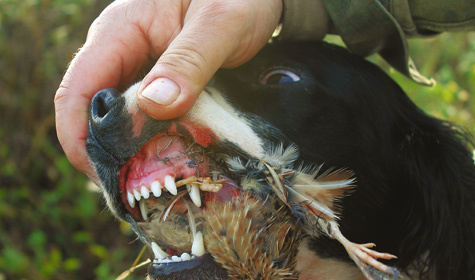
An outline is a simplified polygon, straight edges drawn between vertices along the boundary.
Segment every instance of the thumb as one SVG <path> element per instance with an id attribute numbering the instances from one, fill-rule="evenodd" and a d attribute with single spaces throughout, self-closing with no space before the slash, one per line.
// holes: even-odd
<path id="1" fill-rule="evenodd" d="M 142 82 L 137 93 L 137 99 L 140 107 L 150 116 L 157 119 L 169 119 L 178 117 L 189 111 L 201 92 L 212 76 L 224 62 L 226 58 L 226 54 L 221 51 L 220 57 L 211 55 L 216 44 L 219 46 L 215 39 L 205 43 L 206 39 L 201 35 L 188 34 L 184 29 L 174 40 L 160 58 Z"/>
<path id="2" fill-rule="evenodd" d="M 225 10 L 216 8 L 205 10 L 194 10 L 191 6 L 188 12 L 195 12 L 186 15 L 185 22 L 181 31 L 174 39 L 142 82 L 137 93 L 138 105 L 150 116 L 157 119 L 167 119 L 179 117 L 189 111 L 205 86 L 217 70 L 223 65 L 227 67 L 240 65 L 249 59 L 262 48 L 271 36 L 274 29 L 278 22 L 280 15 L 279 11 L 272 13 L 272 21 L 262 16 L 262 12 L 252 6 L 245 14 L 241 6 L 236 5 L 236 9 L 230 9 L 228 4 Z"/>
<path id="3" fill-rule="evenodd" d="M 205 60 L 206 54 L 202 54 L 195 50 L 190 50 L 190 47 L 174 42 L 169 47 L 166 52 L 162 55 L 146 77 L 143 80 L 137 92 L 137 98 L 139 106 L 150 116 L 157 119 L 169 119 L 178 117 L 189 111 L 205 86 L 213 74 L 221 65 L 223 61 L 216 61 L 212 68 Z"/>

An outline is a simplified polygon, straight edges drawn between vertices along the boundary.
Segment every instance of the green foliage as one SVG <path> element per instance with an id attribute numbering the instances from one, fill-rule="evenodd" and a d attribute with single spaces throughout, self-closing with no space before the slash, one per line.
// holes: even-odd
<path id="1" fill-rule="evenodd" d="M 100 194 L 87 187 L 87 179 L 70 165 L 57 140 L 54 123 L 53 97 L 68 63 L 77 49 L 84 42 L 89 25 L 111 0 L 0 0 L 0 201 L 0 279 L 113 279 L 131 266 L 141 247 L 138 241 L 130 245 L 135 238 L 126 225 L 118 223 L 106 210 Z M 438 83 L 432 88 L 422 87 L 391 70 L 377 56 L 370 58 L 388 71 L 419 105 L 432 114 L 458 122 L 475 131 L 474 119 L 475 103 L 472 93 L 475 89 L 475 34 L 460 33 L 440 36 L 433 40 L 411 40 L 412 55 L 423 74 L 436 79 Z M 134 273 L 136 279 L 143 279 L 145 270 Z"/>
<path id="2" fill-rule="evenodd" d="M 450 34 L 446 33 L 431 39 L 415 39 L 409 40 L 411 55 L 422 74 L 436 81 L 436 85 L 432 87 L 424 87 L 412 82 L 399 73 L 391 69 L 378 57 L 372 57 L 371 59 L 382 67 L 386 69 L 392 77 L 408 94 L 415 103 L 428 113 L 440 118 L 450 120 L 463 126 L 473 133 L 475 132 L 475 120 L 474 116 L 475 108 L 475 66 L 475 33 L 454 33 Z"/>
<path id="3" fill-rule="evenodd" d="M 439 118 L 449 120 L 466 128 L 473 134 L 475 130 L 475 97 L 471 94 L 475 92 L 475 33 L 459 32 L 461 33 L 446 33 L 430 38 L 409 39 L 411 56 L 419 70 L 423 75 L 436 81 L 435 85 L 431 87 L 422 86 L 412 81 L 393 69 L 380 57 L 376 54 L 369 57 L 368 60 L 376 64 L 386 71 L 404 90 L 418 106 L 428 113 Z M 337 35 L 326 36 L 325 40 L 340 45 L 345 45 Z"/>
<path id="4" fill-rule="evenodd" d="M 131 266 L 142 245 L 129 245 L 134 238 L 131 232 L 122 231 L 118 222 L 106 211 L 100 194 L 87 188 L 87 178 L 72 167 L 63 153 L 57 140 L 54 123 L 53 97 L 68 63 L 77 49 L 84 42 L 89 25 L 110 1 L 100 0 L 28 0 L 24 1 L 0 0 L 0 140 L 0 279 L 112 279 Z"/>

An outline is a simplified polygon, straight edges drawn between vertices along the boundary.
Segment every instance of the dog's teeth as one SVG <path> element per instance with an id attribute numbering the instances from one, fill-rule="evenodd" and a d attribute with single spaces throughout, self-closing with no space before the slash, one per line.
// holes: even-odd
<path id="1" fill-rule="evenodd" d="M 194 238 L 191 251 L 192 254 L 199 257 L 205 254 L 205 250 L 203 238 L 201 231 L 199 231 L 195 234 Z"/>
<path id="2" fill-rule="evenodd" d="M 144 199 L 148 199 L 150 195 L 148 188 L 144 186 L 142 186 L 141 189 L 141 195 Z"/>
<path id="3" fill-rule="evenodd" d="M 145 200 L 141 200 L 139 203 L 140 212 L 141 212 L 142 217 L 146 222 L 148 219 L 148 208 L 145 202 Z"/>
<path id="4" fill-rule="evenodd" d="M 160 197 L 161 195 L 162 190 L 160 189 L 162 189 L 160 183 L 158 182 L 160 181 L 154 180 L 151 185 L 151 190 L 155 197 Z"/>
<path id="5" fill-rule="evenodd" d="M 130 207 L 134 208 L 135 206 L 135 200 L 136 202 L 134 195 L 131 193 L 127 191 L 127 199 L 130 206 Z"/>
<path id="6" fill-rule="evenodd" d="M 186 186 L 190 197 L 193 202 L 197 207 L 201 207 L 201 199 L 199 186 L 197 184 L 191 183 L 193 184 L 187 184 Z"/>
<path id="7" fill-rule="evenodd" d="M 177 262 L 179 262 L 183 260 L 181 258 L 176 256 L 173 256 L 171 257 L 172 261 Z"/>
<path id="8" fill-rule="evenodd" d="M 182 254 L 181 257 L 182 260 L 185 261 L 191 260 L 191 256 L 187 253 L 186 252 Z"/>
<path id="9" fill-rule="evenodd" d="M 170 256 L 165 252 L 154 242 L 151 243 L 152 250 L 154 254 L 156 259 L 164 259 Z"/>
<path id="10" fill-rule="evenodd" d="M 134 188 L 133 193 L 134 195 L 136 200 L 139 201 L 141 200 L 141 196 L 139 192 L 135 189 Z"/>
<path id="11" fill-rule="evenodd" d="M 165 187 L 171 194 L 176 195 L 177 193 L 177 189 L 174 178 L 169 175 L 167 175 L 164 180 Z"/>

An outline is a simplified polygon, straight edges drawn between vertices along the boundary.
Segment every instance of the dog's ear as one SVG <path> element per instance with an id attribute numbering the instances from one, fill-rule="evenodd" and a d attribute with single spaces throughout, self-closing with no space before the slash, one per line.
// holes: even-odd
<path id="1" fill-rule="evenodd" d="M 418 109 L 409 104 L 410 113 L 396 122 L 396 133 L 393 138 L 397 156 L 396 165 L 398 178 L 392 178 L 399 181 L 403 197 L 396 201 L 409 201 L 410 205 L 397 205 L 405 220 L 401 235 L 406 237 L 401 246 L 399 256 L 410 255 L 429 253 L 427 260 L 421 260 L 437 267 L 437 271 L 431 272 L 437 274 L 439 279 L 464 279 L 462 275 L 469 275 L 469 264 L 475 263 L 474 257 L 475 243 L 474 238 L 471 234 L 475 225 L 475 206 L 470 201 L 474 202 L 475 190 L 475 169 L 472 150 L 473 145 L 468 133 L 453 125 L 427 116 Z"/>

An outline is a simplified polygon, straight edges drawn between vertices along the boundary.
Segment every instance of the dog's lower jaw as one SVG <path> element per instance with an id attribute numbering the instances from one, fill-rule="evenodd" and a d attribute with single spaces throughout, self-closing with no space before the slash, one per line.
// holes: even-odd
<path id="1" fill-rule="evenodd" d="M 281 205 L 275 208 L 279 203 L 271 198 L 263 203 L 259 198 L 245 194 L 226 202 L 209 201 L 204 209 L 199 210 L 193 214 L 196 220 L 200 222 L 207 254 L 200 258 L 210 256 L 214 261 L 206 261 L 204 265 L 217 272 L 217 278 L 204 277 L 203 267 L 196 267 L 188 271 L 188 276 L 194 279 L 222 279 L 218 276 L 223 274 L 214 265 L 224 270 L 227 275 L 225 279 L 263 279 L 297 279 L 297 274 L 294 269 L 298 243 L 301 233 L 295 220 L 286 212 L 290 211 Z M 179 251 L 189 251 L 192 246 L 189 242 L 183 241 L 182 235 L 186 235 L 188 229 L 174 226 L 175 221 L 181 218 L 175 212 L 168 222 L 161 222 L 155 221 L 138 224 L 148 234 L 150 239 L 159 240 L 161 244 L 183 244 L 175 248 Z M 151 279 L 157 278 L 164 279 L 161 275 L 150 275 Z M 149 269 L 149 272 L 163 273 L 160 269 L 153 270 Z M 163 268 L 170 264 L 162 263 Z M 176 277 L 183 272 L 177 271 Z M 185 268 L 187 263 L 181 263 Z"/>
<path id="2" fill-rule="evenodd" d="M 229 277 L 226 271 L 221 267 L 215 263 L 212 256 L 208 254 L 183 264 L 184 267 L 179 267 L 171 265 L 158 264 L 154 263 L 149 266 L 148 270 L 148 274 L 146 279 L 151 280 L 189 279 L 204 280 L 228 280 Z"/>

